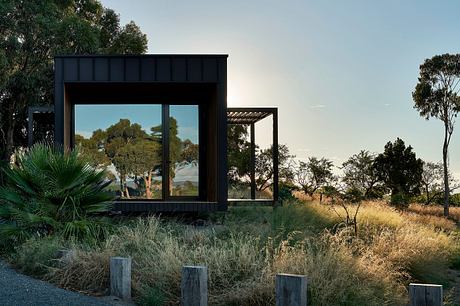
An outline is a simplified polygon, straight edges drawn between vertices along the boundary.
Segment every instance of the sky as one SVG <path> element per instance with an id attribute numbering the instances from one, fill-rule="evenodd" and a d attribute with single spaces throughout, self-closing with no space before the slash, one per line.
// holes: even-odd
<path id="1" fill-rule="evenodd" d="M 122 24 L 134 20 L 148 36 L 148 53 L 217 53 L 228 54 L 228 106 L 276 106 L 279 112 L 279 142 L 288 145 L 293 154 L 302 159 L 314 156 L 331 158 L 338 166 L 350 156 L 364 149 L 377 153 L 382 152 L 385 144 L 400 137 L 425 161 L 442 161 L 443 126 L 439 120 L 424 120 L 413 107 L 412 92 L 416 84 L 420 65 L 426 59 L 438 54 L 459 53 L 460 1 L 371 1 L 367 0 L 325 1 L 234 0 L 230 1 L 202 0 L 189 1 L 119 0 L 102 0 L 103 5 L 119 12 Z M 450 144 L 450 166 L 456 177 L 460 178 L 460 127 L 458 123 Z M 268 119 L 256 126 L 256 140 L 263 148 L 271 144 L 271 125 Z"/>

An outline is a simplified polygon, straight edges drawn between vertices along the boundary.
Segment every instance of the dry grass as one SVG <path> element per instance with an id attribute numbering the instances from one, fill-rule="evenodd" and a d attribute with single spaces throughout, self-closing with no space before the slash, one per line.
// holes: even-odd
<path id="1" fill-rule="evenodd" d="M 408 210 L 412 212 L 416 213 L 420 215 L 429 215 L 434 216 L 443 217 L 443 207 L 439 205 L 427 205 L 415 204 L 411 204 Z M 451 219 L 455 220 L 456 222 L 460 222 L 460 207 L 450 207 L 449 210 L 449 214 Z"/>
<path id="2" fill-rule="evenodd" d="M 430 213 L 415 212 L 413 205 L 409 212 L 401 212 L 381 203 L 364 203 L 358 216 L 358 237 L 351 228 L 336 226 L 342 221 L 337 212 L 341 213 L 340 208 L 313 202 L 290 204 L 273 211 L 269 208 L 235 208 L 230 211 L 224 224 L 198 229 L 177 222 L 163 221 L 154 217 L 139 219 L 132 224 L 121 226 L 118 233 L 97 246 L 74 245 L 69 247 L 69 253 L 59 260 L 58 264 L 48 272 L 48 278 L 59 285 L 76 290 L 94 293 L 106 291 L 108 276 L 108 261 L 110 256 L 131 256 L 133 260 L 133 289 L 136 296 L 143 296 L 147 288 L 153 288 L 169 306 L 179 303 L 181 266 L 187 264 L 205 264 L 209 269 L 210 305 L 274 305 L 274 276 L 278 272 L 303 274 L 308 276 L 312 305 L 405 305 L 407 301 L 406 284 L 411 281 L 444 282 L 443 278 L 452 256 L 458 249 L 458 240 L 452 232 L 455 228 L 454 222 Z"/>

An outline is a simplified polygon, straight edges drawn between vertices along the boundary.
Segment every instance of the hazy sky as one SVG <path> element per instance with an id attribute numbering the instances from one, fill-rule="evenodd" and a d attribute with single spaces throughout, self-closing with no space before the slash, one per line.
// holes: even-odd
<path id="1" fill-rule="evenodd" d="M 417 81 L 419 65 L 427 58 L 437 54 L 460 52 L 460 1 L 297 1 L 263 0 L 202 1 L 102 0 L 103 4 L 119 13 L 123 24 L 133 19 L 149 37 L 149 53 L 228 53 L 228 106 L 275 106 L 279 108 L 279 120 L 280 142 L 288 145 L 297 157 L 324 156 L 333 159 L 337 166 L 351 155 L 363 149 L 381 153 L 385 143 L 400 137 L 414 148 L 417 155 L 425 160 L 442 161 L 443 128 L 440 121 L 422 119 L 414 109 L 411 94 Z M 451 141 L 450 156 L 452 170 L 460 177 L 460 122 Z M 262 123 L 257 127 L 260 135 L 257 140 L 265 147 L 270 140 L 270 123 Z"/>

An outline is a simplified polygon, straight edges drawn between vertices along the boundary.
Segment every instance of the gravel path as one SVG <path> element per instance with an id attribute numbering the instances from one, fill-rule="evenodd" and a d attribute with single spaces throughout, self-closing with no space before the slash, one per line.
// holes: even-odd
<path id="1" fill-rule="evenodd" d="M 65 290 L 54 286 L 46 282 L 34 279 L 18 273 L 9 267 L 4 262 L 0 261 L 0 305 L 25 306 L 35 305 L 52 306 L 75 306 L 79 305 L 98 306 L 112 306 L 117 304 L 96 298 L 83 295 L 78 293 Z"/>

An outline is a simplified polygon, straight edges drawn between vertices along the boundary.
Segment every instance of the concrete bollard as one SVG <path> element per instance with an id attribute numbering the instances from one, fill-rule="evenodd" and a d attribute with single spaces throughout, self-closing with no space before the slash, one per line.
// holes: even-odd
<path id="1" fill-rule="evenodd" d="M 276 306 L 307 306 L 307 277 L 302 275 L 282 274 L 276 274 Z"/>
<path id="2" fill-rule="evenodd" d="M 208 289 L 207 278 L 208 278 L 206 266 L 183 266 L 182 270 L 181 285 L 182 306 L 208 306 Z"/>
<path id="3" fill-rule="evenodd" d="M 426 284 L 420 284 L 411 283 L 409 286 L 409 295 L 410 301 L 409 306 L 443 306 L 443 289 L 442 285 Z"/>
<path id="4" fill-rule="evenodd" d="M 131 266 L 132 262 L 131 258 L 115 257 L 110 257 L 110 294 L 114 296 L 118 297 L 124 300 L 131 300 Z"/>

